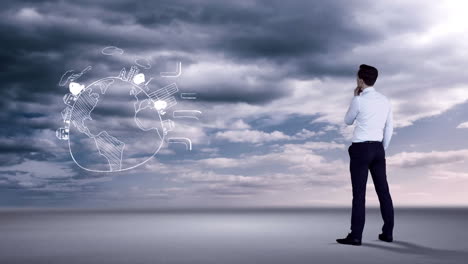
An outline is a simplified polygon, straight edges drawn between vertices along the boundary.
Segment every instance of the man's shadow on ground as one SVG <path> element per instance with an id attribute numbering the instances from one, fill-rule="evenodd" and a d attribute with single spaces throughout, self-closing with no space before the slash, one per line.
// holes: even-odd
<path id="1" fill-rule="evenodd" d="M 464 250 L 450 250 L 433 248 L 420 245 L 413 243 L 402 241 L 395 241 L 387 245 L 381 244 L 377 244 L 373 243 L 371 244 L 367 243 L 363 243 L 362 246 L 367 247 L 390 251 L 395 253 L 406 254 L 410 254 L 426 256 L 435 258 L 454 259 L 468 259 L 468 251 Z M 385 243 L 378 240 L 375 240 L 380 243 Z M 397 247 L 393 246 L 396 245 Z"/>

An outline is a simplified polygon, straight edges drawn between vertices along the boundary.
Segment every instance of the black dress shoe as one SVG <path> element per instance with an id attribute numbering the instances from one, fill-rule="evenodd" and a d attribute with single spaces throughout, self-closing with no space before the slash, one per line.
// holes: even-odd
<path id="1" fill-rule="evenodd" d="M 350 235 L 352 234 L 348 234 L 346 238 L 340 239 L 336 239 L 336 241 L 340 244 L 352 245 L 356 246 L 360 246 L 361 244 L 361 239 L 354 238 Z"/>
<path id="2" fill-rule="evenodd" d="M 379 234 L 378 239 L 379 237 L 379 240 L 387 242 L 391 242 L 393 241 L 393 237 L 391 236 L 386 235 L 382 234 Z"/>

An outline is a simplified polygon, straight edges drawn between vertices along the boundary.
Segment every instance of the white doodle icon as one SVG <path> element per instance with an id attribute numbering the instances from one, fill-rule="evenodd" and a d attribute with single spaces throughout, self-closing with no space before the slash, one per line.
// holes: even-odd
<path id="1" fill-rule="evenodd" d="M 84 85 L 74 82 L 71 82 L 69 85 L 69 89 L 71 93 L 72 94 L 76 96 L 77 95 L 85 88 Z"/>
<path id="2" fill-rule="evenodd" d="M 175 82 L 158 89 L 154 83 L 150 85 L 152 77 L 147 77 L 151 68 L 150 59 L 140 58 L 129 69 L 124 67 L 118 74 L 89 82 L 84 75 L 91 70 L 91 65 L 77 73 L 71 70 L 65 72 L 59 82 L 60 87 L 68 85 L 69 92 L 63 97 L 63 101 L 67 107 L 61 112 L 63 124 L 56 132 L 56 137 L 61 140 L 68 141 L 70 154 L 74 162 L 84 170 L 95 172 L 112 172 L 129 170 L 145 163 L 156 155 L 164 143 L 171 144 L 175 143 L 185 145 L 188 151 L 192 150 L 192 141 L 186 137 L 169 137 L 174 131 L 176 124 L 171 118 L 177 119 L 186 118 L 197 120 L 202 111 L 194 110 L 176 110 L 172 109 L 177 105 L 176 94 L 180 92 Z M 103 105 L 109 105 L 109 98 L 121 97 L 124 89 L 128 89 L 128 93 L 123 95 L 130 99 L 127 104 L 123 97 L 118 102 L 123 102 L 122 108 L 134 111 L 133 121 L 135 126 L 127 131 L 134 131 L 137 136 L 129 135 L 122 135 L 119 125 L 108 127 L 109 124 L 119 124 L 119 122 L 104 122 L 94 116 L 96 111 Z M 103 55 L 112 56 L 121 56 L 125 51 L 112 45 L 101 50 Z M 160 77 L 177 77 L 181 75 L 181 63 L 178 61 L 176 72 L 162 72 Z M 192 100 L 196 99 L 195 93 L 187 93 L 183 96 L 179 95 L 178 98 L 185 100 Z"/>
<path id="3" fill-rule="evenodd" d="M 145 75 L 142 73 L 138 73 L 140 74 L 136 74 L 133 78 L 133 82 L 138 85 L 139 85 L 145 82 Z"/>
<path id="4" fill-rule="evenodd" d="M 156 110 L 158 110 L 161 115 L 164 115 L 165 113 L 165 109 L 167 108 L 167 104 L 166 101 L 162 100 L 158 100 L 154 102 L 154 106 Z"/>

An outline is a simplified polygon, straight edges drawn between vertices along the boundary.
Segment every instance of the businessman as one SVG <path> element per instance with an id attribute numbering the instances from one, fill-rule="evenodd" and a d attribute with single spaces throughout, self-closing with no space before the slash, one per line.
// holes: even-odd
<path id="1" fill-rule="evenodd" d="M 374 85 L 378 76 L 378 70 L 374 67 L 362 63 L 357 74 L 357 84 L 351 104 L 345 116 L 345 124 L 350 125 L 355 124 L 352 143 L 348 150 L 350 158 L 350 168 L 353 200 L 352 198 L 351 232 L 344 238 L 335 240 L 340 244 L 355 245 L 361 245 L 362 236 L 365 220 L 365 205 L 366 185 L 368 177 L 368 171 L 370 171 L 374 185 L 380 204 L 380 209 L 384 224 L 379 239 L 386 242 L 393 242 L 394 213 L 392 201 L 386 177 L 385 149 L 389 146 L 393 131 L 392 118 L 392 111 L 390 103 L 386 97 L 375 90 Z"/>

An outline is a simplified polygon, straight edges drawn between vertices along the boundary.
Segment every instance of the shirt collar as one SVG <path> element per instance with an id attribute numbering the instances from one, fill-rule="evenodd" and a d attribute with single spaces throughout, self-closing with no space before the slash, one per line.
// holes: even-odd
<path id="1" fill-rule="evenodd" d="M 376 89 L 372 86 L 370 87 L 368 87 L 362 91 L 362 94 L 370 92 L 374 92 L 375 90 Z"/>

